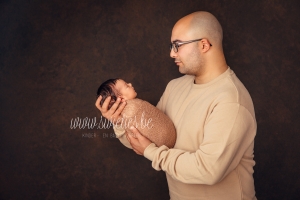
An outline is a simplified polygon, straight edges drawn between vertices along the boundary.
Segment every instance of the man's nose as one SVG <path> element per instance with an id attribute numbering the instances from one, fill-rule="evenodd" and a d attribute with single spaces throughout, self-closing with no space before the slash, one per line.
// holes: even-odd
<path id="1" fill-rule="evenodd" d="M 175 58 L 177 55 L 178 54 L 174 52 L 173 47 L 170 52 L 170 56 L 171 58 Z"/>
<path id="2" fill-rule="evenodd" d="M 131 87 L 132 87 L 132 84 L 131 83 L 127 84 Z"/>

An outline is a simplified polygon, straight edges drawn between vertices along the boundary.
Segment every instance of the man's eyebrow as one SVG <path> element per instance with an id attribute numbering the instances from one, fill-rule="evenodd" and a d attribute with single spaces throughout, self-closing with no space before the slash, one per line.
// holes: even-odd
<path id="1" fill-rule="evenodd" d="M 177 39 L 175 40 L 173 40 L 172 43 L 179 42 L 181 42 L 181 40 Z"/>

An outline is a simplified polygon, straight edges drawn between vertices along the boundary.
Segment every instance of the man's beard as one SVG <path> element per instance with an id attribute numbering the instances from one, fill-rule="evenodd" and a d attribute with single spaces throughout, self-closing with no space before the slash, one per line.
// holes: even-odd
<path id="1" fill-rule="evenodd" d="M 204 64 L 204 60 L 201 55 L 200 52 L 194 51 L 195 52 L 191 54 L 191 60 L 190 58 L 188 62 L 182 63 L 183 66 L 179 67 L 179 72 L 183 74 L 189 75 L 193 75 L 195 76 L 200 73 L 203 68 Z"/>

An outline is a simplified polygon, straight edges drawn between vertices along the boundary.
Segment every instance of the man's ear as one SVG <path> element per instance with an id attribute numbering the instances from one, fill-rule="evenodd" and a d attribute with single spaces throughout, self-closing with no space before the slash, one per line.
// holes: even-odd
<path id="1" fill-rule="evenodd" d="M 210 42 L 206 39 L 205 38 L 200 41 L 199 42 L 201 51 L 204 53 L 208 51 L 211 47 L 211 46 Z"/>

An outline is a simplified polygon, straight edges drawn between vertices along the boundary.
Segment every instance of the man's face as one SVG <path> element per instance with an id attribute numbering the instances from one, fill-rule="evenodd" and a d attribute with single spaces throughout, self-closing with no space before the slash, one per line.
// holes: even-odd
<path id="1" fill-rule="evenodd" d="M 119 81 L 118 79 L 115 85 L 115 88 L 120 96 L 122 98 L 126 100 L 133 99 L 137 96 L 137 94 L 134 89 L 134 88 L 131 83 L 126 83 L 124 80 L 120 79 Z"/>
<path id="2" fill-rule="evenodd" d="M 195 75 L 199 74 L 204 62 L 199 48 L 199 42 L 195 42 L 193 43 L 185 44 L 181 46 L 178 48 L 178 52 L 175 53 L 173 49 L 172 49 L 170 53 L 170 57 L 174 58 L 175 63 L 177 64 L 179 68 L 179 72 L 183 74 L 194 75 Z M 173 29 L 171 38 L 171 42 L 178 41 L 186 41 L 196 39 L 198 39 L 193 36 L 187 31 L 186 31 L 188 27 L 184 26 L 185 25 L 176 24 Z"/>

